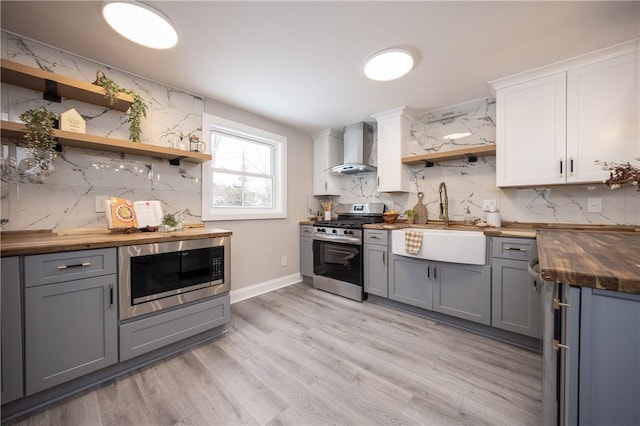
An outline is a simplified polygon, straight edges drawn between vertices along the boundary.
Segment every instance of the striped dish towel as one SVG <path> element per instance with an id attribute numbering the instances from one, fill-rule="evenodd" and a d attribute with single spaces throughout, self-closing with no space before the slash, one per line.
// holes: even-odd
<path id="1" fill-rule="evenodd" d="M 410 254 L 415 255 L 420 251 L 422 243 L 422 237 L 423 233 L 419 231 L 405 230 L 405 249 L 406 253 Z"/>

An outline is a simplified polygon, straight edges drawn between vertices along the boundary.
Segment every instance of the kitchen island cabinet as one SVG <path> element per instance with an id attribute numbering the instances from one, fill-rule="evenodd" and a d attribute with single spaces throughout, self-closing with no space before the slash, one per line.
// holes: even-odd
<path id="1" fill-rule="evenodd" d="M 364 229 L 364 242 L 363 246 L 364 256 L 364 289 L 365 293 L 387 298 L 389 294 L 388 287 L 388 261 L 389 257 L 388 240 L 388 231 L 384 230 L 376 230 Z"/>
<path id="2" fill-rule="evenodd" d="M 2 369 L 0 378 L 2 391 L 1 400 L 3 404 L 15 400 L 24 396 L 23 379 L 23 358 L 21 300 L 21 294 L 20 261 L 19 257 L 1 258 L 1 275 L 0 279 L 1 289 L 1 349 Z"/>
<path id="3" fill-rule="evenodd" d="M 545 292 L 553 292 L 562 304 L 552 303 L 557 307 L 545 306 L 555 316 L 559 317 L 559 335 L 553 336 L 553 330 L 545 331 L 543 398 L 543 423 L 565 425 L 635 425 L 640 424 L 640 406 L 637 402 L 640 391 L 640 321 L 640 295 L 545 282 Z"/>
<path id="4" fill-rule="evenodd" d="M 118 361 L 118 322 L 116 306 L 117 296 L 116 249 L 102 249 L 58 254 L 27 256 L 25 260 L 25 321 L 25 350 L 26 394 L 30 395 L 114 364 Z"/>

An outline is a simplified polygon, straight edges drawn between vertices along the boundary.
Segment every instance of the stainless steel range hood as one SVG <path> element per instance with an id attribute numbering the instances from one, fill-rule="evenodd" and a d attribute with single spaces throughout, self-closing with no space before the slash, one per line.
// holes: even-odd
<path id="1" fill-rule="evenodd" d="M 360 122 L 344 127 L 343 154 L 343 164 L 332 167 L 330 171 L 336 174 L 343 174 L 347 175 L 368 172 L 374 172 L 378 169 L 370 164 L 373 152 L 373 127 L 365 122 Z"/>

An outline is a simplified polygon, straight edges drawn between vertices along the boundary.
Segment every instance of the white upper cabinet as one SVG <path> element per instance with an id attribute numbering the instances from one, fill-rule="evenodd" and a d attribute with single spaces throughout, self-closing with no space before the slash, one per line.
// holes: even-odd
<path id="1" fill-rule="evenodd" d="M 567 74 L 567 156 L 569 163 L 569 172 L 566 182 L 589 182 L 606 180 L 609 172 L 601 170 L 600 166 L 594 164 L 595 160 L 622 162 L 630 161 L 640 156 L 640 53 L 632 53 L 570 70 Z"/>
<path id="2" fill-rule="evenodd" d="M 313 196 L 331 196 L 340 195 L 340 178 L 329 171 L 331 167 L 341 164 L 343 155 L 343 136 L 342 132 L 332 129 L 326 129 L 313 135 Z"/>
<path id="3" fill-rule="evenodd" d="M 410 192 L 410 173 L 407 165 L 403 164 L 402 159 L 409 141 L 412 121 L 416 115 L 409 108 L 405 106 L 372 116 L 377 122 L 377 166 L 378 192 Z"/>
<path id="4" fill-rule="evenodd" d="M 497 115 L 496 136 L 496 181 L 498 187 L 603 182 L 609 174 L 594 163 L 597 160 L 622 162 L 631 161 L 640 155 L 640 40 L 630 42 L 551 66 L 490 83 L 496 90 Z"/>
<path id="5" fill-rule="evenodd" d="M 560 73 L 497 90 L 496 98 L 496 118 L 497 122 L 496 133 L 496 178 L 497 186 L 512 186 L 536 184 L 555 184 L 564 182 L 564 177 L 560 169 L 565 155 L 566 139 L 565 125 L 566 121 L 566 80 L 565 73 Z"/>

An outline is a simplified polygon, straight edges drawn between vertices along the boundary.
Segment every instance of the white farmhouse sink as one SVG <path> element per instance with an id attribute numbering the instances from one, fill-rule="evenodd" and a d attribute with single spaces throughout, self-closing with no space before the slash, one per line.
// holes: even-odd
<path id="1" fill-rule="evenodd" d="M 410 231 L 417 231 L 422 233 L 422 244 L 418 254 L 408 254 L 405 250 L 405 232 L 409 229 L 392 230 L 392 253 L 397 255 L 446 262 L 468 264 L 482 265 L 486 264 L 486 238 L 483 232 L 475 231 L 440 229 L 423 229 L 411 228 Z"/>

